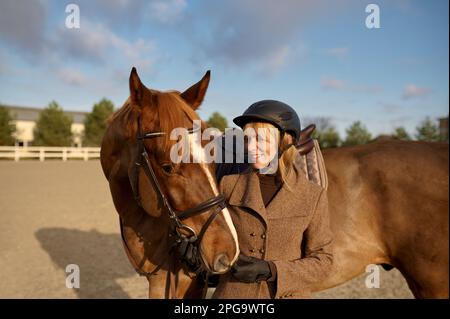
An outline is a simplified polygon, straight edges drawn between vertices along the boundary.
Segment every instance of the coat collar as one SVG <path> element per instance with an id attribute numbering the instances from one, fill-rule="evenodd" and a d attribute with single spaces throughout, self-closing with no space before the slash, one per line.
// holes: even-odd
<path id="1" fill-rule="evenodd" d="M 270 218 L 282 217 L 284 215 L 297 212 L 302 207 L 301 203 L 304 196 L 300 196 L 299 192 L 306 193 L 311 190 L 314 186 L 306 177 L 305 173 L 301 167 L 301 157 L 298 153 L 293 167 L 288 174 L 286 179 L 288 183 L 293 191 L 289 190 L 285 182 L 276 195 L 266 208 L 263 201 L 259 184 L 259 179 L 256 171 L 252 170 L 248 173 L 228 175 L 223 177 L 220 184 L 222 190 L 228 199 L 230 205 L 250 208 L 261 216 L 267 224 L 267 220 Z"/>

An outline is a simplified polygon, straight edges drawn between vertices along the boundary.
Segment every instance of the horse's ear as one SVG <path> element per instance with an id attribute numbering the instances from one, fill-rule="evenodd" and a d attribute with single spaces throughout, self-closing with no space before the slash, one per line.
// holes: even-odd
<path id="1" fill-rule="evenodd" d="M 195 111 L 200 105 L 202 103 L 208 87 L 210 79 L 210 70 L 208 70 L 201 80 L 189 88 L 180 95 Z"/>
<path id="2" fill-rule="evenodd" d="M 141 103 L 144 91 L 144 86 L 141 81 L 138 75 L 135 67 L 133 67 L 131 71 L 129 79 L 130 95 L 131 100 L 132 104 L 136 105 L 141 106 Z"/>

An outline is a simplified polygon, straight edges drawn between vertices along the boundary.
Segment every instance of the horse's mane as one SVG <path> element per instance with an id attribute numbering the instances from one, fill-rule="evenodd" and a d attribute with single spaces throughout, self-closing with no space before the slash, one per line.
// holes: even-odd
<path id="1" fill-rule="evenodd" d="M 191 128 L 194 120 L 201 120 L 197 113 L 180 97 L 179 92 L 175 91 L 162 92 L 151 90 L 152 98 L 152 106 L 147 106 L 156 109 L 155 118 L 160 127 L 154 129 L 167 133 L 162 137 L 157 139 L 158 146 L 167 151 L 178 141 L 170 140 L 170 133 L 173 129 L 181 127 Z M 118 125 L 121 129 L 124 136 L 128 138 L 136 136 L 137 124 L 137 118 L 139 111 L 131 103 L 130 98 L 128 98 L 120 109 L 116 111 L 109 117 L 107 121 L 109 125 Z M 206 124 L 202 120 L 201 125 L 202 132 L 206 128 Z M 187 119 L 192 124 L 187 125 Z"/>

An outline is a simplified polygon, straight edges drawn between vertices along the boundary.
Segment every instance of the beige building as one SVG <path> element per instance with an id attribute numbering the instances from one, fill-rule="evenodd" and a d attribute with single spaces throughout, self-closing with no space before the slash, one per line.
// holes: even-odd
<path id="1" fill-rule="evenodd" d="M 39 117 L 39 113 L 42 109 L 28 107 L 6 106 L 14 120 L 16 131 L 14 135 L 16 140 L 15 144 L 21 146 L 28 146 L 32 145 L 34 128 Z M 71 128 L 73 136 L 73 141 L 72 146 L 81 147 L 82 145 L 82 138 L 84 130 L 84 121 L 88 112 L 66 111 L 64 113 L 74 119 Z"/>

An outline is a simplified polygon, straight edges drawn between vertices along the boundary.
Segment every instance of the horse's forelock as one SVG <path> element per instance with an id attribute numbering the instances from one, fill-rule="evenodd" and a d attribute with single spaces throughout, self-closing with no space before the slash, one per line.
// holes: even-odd
<path id="1" fill-rule="evenodd" d="M 170 134 L 174 128 L 192 128 L 194 120 L 201 120 L 195 111 L 182 99 L 177 91 L 171 91 L 169 92 L 161 92 L 157 94 L 155 98 L 158 115 L 160 130 L 167 133 L 161 140 L 162 144 L 159 145 L 167 152 L 178 141 L 170 140 Z M 202 129 L 205 129 L 205 125 L 202 121 Z"/>
<path id="2" fill-rule="evenodd" d="M 113 113 L 107 120 L 108 125 L 117 133 L 118 133 L 125 138 L 129 138 L 136 135 L 136 123 L 137 113 L 131 104 L 129 97 L 123 105 L 123 106 Z"/>

